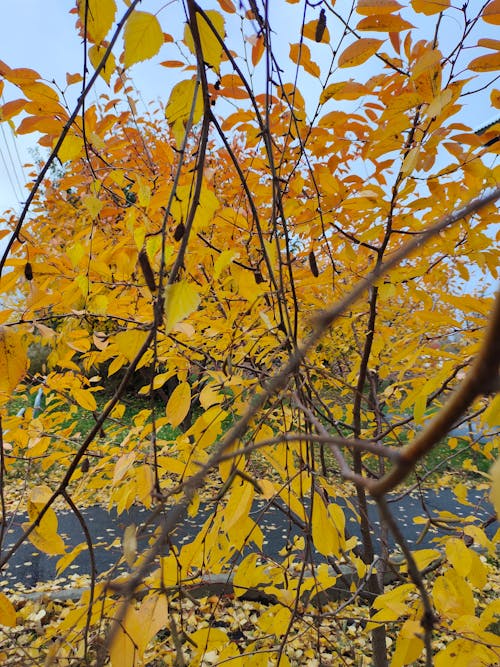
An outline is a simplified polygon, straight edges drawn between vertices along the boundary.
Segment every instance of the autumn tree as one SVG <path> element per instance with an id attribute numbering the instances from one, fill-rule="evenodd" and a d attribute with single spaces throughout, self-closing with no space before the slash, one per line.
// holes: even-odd
<path id="1" fill-rule="evenodd" d="M 475 517 L 424 517 L 425 530 L 444 525 L 433 549 L 410 548 L 387 502 L 387 494 L 433 483 L 438 473 L 465 504 L 467 485 L 427 461 L 438 445 L 446 450 L 445 462 L 459 455 L 470 483 L 482 483 L 476 457 L 490 466 L 498 454 L 500 303 L 492 295 L 498 272 L 498 123 L 477 133 L 463 107 L 498 106 L 499 41 L 485 36 L 500 20 L 498 0 L 453 6 L 448 0 L 359 0 L 354 3 L 281 1 L 152 3 L 81 0 L 73 10 L 86 61 L 81 73 L 68 73 L 66 82 L 49 82 L 50 74 L 0 63 L 4 102 L 0 115 L 19 134 L 30 134 L 48 152 L 20 215 L 4 214 L 2 225 L 11 234 L 1 263 L 0 372 L 2 540 L 6 520 L 14 511 L 9 490 L 24 476 L 24 535 L 0 556 L 4 566 L 24 541 L 57 557 L 62 572 L 83 549 L 95 551 L 80 508 L 98 500 L 121 513 L 138 503 L 149 509 L 157 529 L 147 542 L 139 540 L 143 527 L 126 529 L 123 542 L 128 576 L 98 575 L 94 566 L 83 597 L 55 613 L 28 653 L 33 663 L 120 665 L 160 664 L 297 665 L 301 664 L 498 665 L 500 647 L 491 627 L 499 608 L 485 584 L 495 571 L 498 533 L 491 540 Z M 217 619 L 226 604 L 221 597 L 198 626 L 187 622 L 181 605 L 200 581 L 213 574 L 230 576 L 237 597 L 255 588 L 266 602 L 248 633 L 236 641 Z M 263 527 L 251 511 L 258 499 L 279 510 L 292 531 L 280 561 L 266 559 Z M 161 103 L 143 106 L 133 66 L 145 60 L 171 71 L 172 86 Z M 367 510 L 369 497 L 377 502 L 385 529 L 401 550 L 404 562 L 395 568 L 387 541 L 375 541 Z M 82 527 L 82 544 L 70 551 L 58 531 L 57 510 L 65 505 Z M 193 541 L 177 547 L 171 536 L 187 515 L 197 516 L 201 505 L 209 511 Z M 0 622 L 7 640 L 17 622 L 30 624 L 6 593 L 0 593 Z M 43 372 L 35 372 L 26 351 L 36 345 L 47 351 Z M 346 532 L 346 503 L 352 507 L 361 528 L 361 540 Z M 42 388 L 44 411 L 33 414 L 33 394 Z M 323 593 L 341 584 L 345 597 L 328 601 Z M 130 414 L 131 380 L 142 407 Z M 447 435 L 458 424 L 470 426 L 470 436 Z M 94 425 L 82 429 L 82 415 L 91 415 Z M 16 654 L 13 639 L 2 658 Z M 398 578 L 385 590 L 388 571 Z"/>

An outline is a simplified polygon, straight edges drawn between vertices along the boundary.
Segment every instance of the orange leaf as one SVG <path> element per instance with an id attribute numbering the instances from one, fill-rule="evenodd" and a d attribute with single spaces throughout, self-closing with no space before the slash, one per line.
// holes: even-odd
<path id="1" fill-rule="evenodd" d="M 318 19 L 313 19 L 315 20 L 310 21 L 303 26 L 302 34 L 306 38 L 316 42 L 316 35 L 318 24 Z M 330 43 L 330 36 L 327 26 L 324 30 L 320 43 Z"/>
<path id="2" fill-rule="evenodd" d="M 219 4 L 223 10 L 227 12 L 228 13 L 235 13 L 236 9 L 232 1 L 230 0 L 218 0 Z"/>
<path id="3" fill-rule="evenodd" d="M 17 85 L 22 85 L 28 82 L 34 82 L 40 78 L 40 76 L 37 72 L 33 70 L 28 68 L 24 68 L 4 69 L 2 63 L 2 67 L 0 70 L 0 74 L 6 78 L 10 82 Z"/>
<path id="4" fill-rule="evenodd" d="M 339 67 L 350 67 L 359 65 L 363 63 L 376 53 L 379 48 L 383 43 L 384 40 L 380 40 L 372 38 L 362 38 L 347 47 L 339 57 L 338 62 Z"/>
<path id="5" fill-rule="evenodd" d="M 21 112 L 27 103 L 27 100 L 23 99 L 18 99 L 5 103 L 0 109 L 0 120 L 5 121 L 9 120 L 16 115 Z"/>
<path id="6" fill-rule="evenodd" d="M 496 71 L 500 69 L 500 50 L 499 52 L 487 54 L 476 58 L 470 62 L 468 67 L 471 71 L 480 72 L 485 72 Z"/>
<path id="7" fill-rule="evenodd" d="M 260 60 L 264 52 L 264 36 L 262 35 L 258 35 L 252 48 L 252 65 L 256 66 Z"/>
<path id="8" fill-rule="evenodd" d="M 296 44 L 290 44 L 290 50 L 289 55 L 291 60 L 295 63 L 301 66 L 310 74 L 317 77 L 320 75 L 320 71 L 319 67 L 315 62 L 311 61 L 310 50 L 306 44 L 294 43 Z"/>
<path id="9" fill-rule="evenodd" d="M 232 74 L 228 74 L 221 77 L 220 81 L 221 89 L 221 94 L 225 97 L 236 99 L 244 99 L 248 97 L 247 92 L 242 88 L 241 83 L 241 79 L 237 76 Z"/>
<path id="10" fill-rule="evenodd" d="M 22 120 L 17 129 L 18 134 L 27 134 L 35 131 L 46 134 L 55 135 L 59 135 L 62 129 L 62 126 L 61 122 L 52 117 L 28 116 Z"/>
<path id="11" fill-rule="evenodd" d="M 477 46 L 487 48 L 494 50 L 500 50 L 500 40 L 498 40 L 487 38 L 483 38 L 485 39 L 479 39 L 477 45 Z"/>
<path id="12" fill-rule="evenodd" d="M 68 85 L 72 85 L 71 84 L 80 82 L 82 79 L 82 75 L 79 73 L 71 74 L 67 73 L 66 76 L 66 81 Z"/>
<path id="13" fill-rule="evenodd" d="M 412 0 L 411 4 L 414 11 L 420 13 L 427 15 L 431 15 L 439 13 L 447 9 L 450 5 L 450 0 Z"/>
<path id="14" fill-rule="evenodd" d="M 355 10 L 360 14 L 367 16 L 370 16 L 374 14 L 380 15 L 385 14 L 389 14 L 402 8 L 402 5 L 395 0 L 359 0 Z"/>
<path id="15" fill-rule="evenodd" d="M 345 99 L 352 100 L 357 99 L 368 92 L 365 86 L 353 80 L 349 80 L 349 81 L 330 84 L 323 92 L 320 97 L 320 103 L 323 104 L 331 98 L 338 99 Z"/>
<path id="16" fill-rule="evenodd" d="M 185 63 L 181 61 L 175 60 L 168 60 L 158 63 L 161 65 L 165 67 L 181 67 L 185 65 Z"/>
<path id="17" fill-rule="evenodd" d="M 500 25 L 500 0 L 492 0 L 484 9 L 481 16 L 484 21 L 491 24 L 496 25 Z"/>
<path id="18" fill-rule="evenodd" d="M 414 26 L 399 15 L 380 14 L 368 16 L 361 20 L 356 27 L 359 30 L 363 31 L 386 32 L 399 32 L 413 28 Z"/>

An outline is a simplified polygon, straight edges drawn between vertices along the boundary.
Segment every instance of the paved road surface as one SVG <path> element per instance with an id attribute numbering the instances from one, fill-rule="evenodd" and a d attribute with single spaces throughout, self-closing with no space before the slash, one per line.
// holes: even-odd
<path id="1" fill-rule="evenodd" d="M 413 524 L 413 517 L 422 515 L 422 498 L 430 514 L 435 517 L 438 511 L 447 511 L 460 516 L 475 516 L 479 525 L 494 512 L 487 499 L 487 492 L 470 491 L 468 499 L 472 506 L 459 505 L 451 489 L 444 489 L 438 492 L 428 490 L 420 497 L 416 492 L 402 498 L 395 495 L 389 497 L 389 505 L 410 545 L 415 543 L 423 527 Z M 7 566 L 0 574 L 0 585 L 10 587 L 16 582 L 21 582 L 24 586 L 32 587 L 39 582 L 51 580 L 55 577 L 55 565 L 59 557 L 50 557 L 37 551 L 30 543 L 23 545 L 12 558 Z M 110 514 L 98 505 L 82 511 L 94 543 L 111 544 L 117 537 L 121 538 L 126 527 L 131 524 L 139 525 L 148 515 L 147 511 L 137 507 L 119 516 L 114 511 Z M 278 553 L 290 537 L 298 533 L 284 514 L 274 507 L 269 507 L 263 511 L 266 506 L 262 501 L 254 504 L 252 516 L 259 522 L 264 534 L 264 552 L 266 556 L 279 559 Z M 58 512 L 59 531 L 69 549 L 84 541 L 82 528 L 71 512 Z M 197 517 L 188 519 L 175 533 L 174 542 L 179 546 L 193 537 L 209 512 L 201 506 Z M 102 546 L 96 549 L 96 561 L 99 574 L 104 572 L 121 557 L 121 547 L 106 548 Z M 21 535 L 21 523 L 27 519 L 25 515 L 12 517 L 3 547 L 3 553 Z M 90 561 L 87 553 L 83 551 L 63 575 L 90 573 Z M 376 539 L 380 538 L 380 525 L 376 507 L 371 503 L 370 514 Z M 359 536 L 358 523 L 346 509 L 347 529 L 351 534 Z M 432 540 L 439 534 L 430 530 L 417 548 L 433 546 Z M 496 522 L 486 529 L 490 537 L 499 528 Z"/>

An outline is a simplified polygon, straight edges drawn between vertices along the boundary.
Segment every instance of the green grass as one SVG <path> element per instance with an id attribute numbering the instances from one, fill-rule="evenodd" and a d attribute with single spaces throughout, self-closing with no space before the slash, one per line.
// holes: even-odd
<path id="1" fill-rule="evenodd" d="M 411 484 L 424 476 L 431 482 L 437 481 L 441 475 L 448 473 L 465 474 L 469 477 L 476 477 L 475 472 L 468 470 L 464 472 L 464 463 L 470 459 L 480 472 L 488 472 L 492 462 L 479 451 L 472 449 L 466 438 L 457 438 L 457 444 L 454 450 L 450 449 L 447 438 L 443 440 L 416 466 L 416 476 L 414 472 L 407 481 Z M 157 397 L 154 401 L 130 392 L 123 395 L 120 401 L 125 407 L 125 413 L 118 419 L 111 419 L 105 423 L 105 433 L 118 433 L 120 429 L 125 430 L 134 427 L 134 416 L 142 410 L 154 407 L 157 417 L 165 416 L 165 403 Z M 73 431 L 75 439 L 75 448 L 94 426 L 96 421 L 92 413 L 75 404 L 70 406 L 70 414 L 58 426 L 58 430 L 66 428 L 72 423 L 77 423 Z M 14 415 L 22 408 L 28 409 L 33 406 L 36 392 L 25 392 L 24 394 L 13 397 L 8 406 L 8 413 Z M 158 429 L 157 436 L 164 440 L 173 440 L 181 433 L 181 429 L 163 425 Z M 102 391 L 95 394 L 97 405 L 96 415 L 98 415 L 112 396 L 109 392 Z M 338 472 L 338 467 L 329 449 L 324 447 L 324 458 L 329 472 Z M 229 416 L 224 421 L 223 432 L 227 431 L 234 423 L 234 419 Z M 319 454 L 319 448 L 315 447 L 316 468 L 321 471 L 321 462 Z M 46 413 L 61 408 L 50 403 L 45 406 Z M 407 433 L 399 431 L 399 440 L 404 445 L 407 440 Z M 374 471 L 378 473 L 378 465 L 374 456 L 370 465 Z M 257 452 L 251 459 L 259 467 L 260 456 Z M 198 407 L 193 416 L 193 422 L 202 410 Z M 350 454 L 345 452 L 346 458 L 350 461 Z M 268 467 L 265 462 L 264 470 Z"/>

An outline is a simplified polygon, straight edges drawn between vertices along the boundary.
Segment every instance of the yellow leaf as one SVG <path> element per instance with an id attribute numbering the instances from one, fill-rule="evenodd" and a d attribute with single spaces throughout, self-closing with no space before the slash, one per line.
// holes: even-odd
<path id="1" fill-rule="evenodd" d="M 460 503 L 468 505 L 474 505 L 472 503 L 468 502 L 467 498 L 467 494 L 468 490 L 466 485 L 463 483 L 457 483 L 453 489 L 454 494 Z"/>
<path id="2" fill-rule="evenodd" d="M 450 6 L 450 0 L 411 0 L 411 4 L 414 11 L 418 13 L 422 13 L 429 16 L 443 11 Z"/>
<path id="3" fill-rule="evenodd" d="M 495 650 L 498 645 L 498 640 L 497 635 L 490 634 L 486 640 L 472 641 L 466 638 L 461 638 L 450 642 L 446 647 L 437 653 L 434 659 L 434 667 L 482 667 L 490 666 L 497 667 L 498 663 L 498 650 Z M 493 648 L 489 648 L 488 643 L 492 644 Z"/>
<path id="4" fill-rule="evenodd" d="M 227 460 L 221 461 L 219 464 L 219 473 L 223 482 L 226 482 L 230 475 L 234 469 L 241 469 L 244 467 L 245 459 L 240 455 L 239 457 L 235 457 Z M 241 449 L 241 442 L 238 440 L 225 450 L 225 454 L 230 455 L 237 450 Z"/>
<path id="5" fill-rule="evenodd" d="M 172 90 L 165 111 L 166 117 L 172 129 L 177 146 L 181 146 L 183 141 L 185 129 L 191 114 L 194 95 L 196 96 L 192 119 L 192 125 L 196 124 L 201 118 L 203 114 L 203 102 L 202 97 L 199 92 L 196 80 L 192 79 L 188 79 L 180 82 L 175 85 Z"/>
<path id="6" fill-rule="evenodd" d="M 374 608 L 380 610 L 385 609 L 389 609 L 398 614 L 404 614 L 408 608 L 406 601 L 411 592 L 415 590 L 415 586 L 412 584 L 403 584 L 393 589 L 386 592 L 375 599 L 373 604 Z"/>
<path id="7" fill-rule="evenodd" d="M 279 605 L 273 605 L 262 614 L 256 623 L 263 633 L 278 636 L 284 635 L 290 623 L 292 611 L 286 607 Z M 283 661 L 280 659 L 280 665 L 284 665 Z"/>
<path id="8" fill-rule="evenodd" d="M 114 19 L 116 12 L 116 5 L 115 0 L 78 0 L 78 12 L 82 26 L 87 28 L 87 39 L 96 44 L 100 44 L 105 38 L 113 24 Z"/>
<path id="9" fill-rule="evenodd" d="M 397 638 L 395 650 L 389 667 L 403 667 L 416 661 L 421 654 L 424 647 L 424 643 L 421 637 L 423 630 L 419 621 L 411 619 L 407 619 L 403 624 Z"/>
<path id="10" fill-rule="evenodd" d="M 360 21 L 356 26 L 357 30 L 365 31 L 384 32 L 399 32 L 413 28 L 414 26 L 399 15 L 385 14 L 377 14 L 368 16 Z"/>
<path id="11" fill-rule="evenodd" d="M 415 420 L 417 424 L 421 422 L 425 414 L 426 409 L 427 405 L 427 396 L 420 394 L 415 400 L 413 411 L 413 415 Z"/>
<path id="12" fill-rule="evenodd" d="M 462 577 L 466 577 L 470 570 L 472 563 L 472 551 L 465 545 L 463 541 L 457 538 L 449 538 L 446 542 L 446 556 L 448 561 Z"/>
<path id="13" fill-rule="evenodd" d="M 124 619 L 118 626 L 109 650 L 110 658 L 112 667 L 137 667 L 142 657 L 139 647 L 141 645 L 142 629 L 142 623 L 140 615 L 134 608 L 129 605 Z"/>
<path id="14" fill-rule="evenodd" d="M 137 554 L 137 530 L 135 524 L 131 524 L 125 528 L 122 544 L 123 552 L 125 560 L 131 569 L 134 564 Z"/>
<path id="15" fill-rule="evenodd" d="M 454 568 L 450 568 L 444 575 L 438 577 L 434 583 L 433 594 L 434 603 L 438 613 L 448 618 L 454 619 L 467 614 L 474 615 L 475 611 L 475 607 L 473 595 L 471 588 Z"/>
<path id="16" fill-rule="evenodd" d="M 356 11 L 360 14 L 369 16 L 373 14 L 377 14 L 381 15 L 385 14 L 389 14 L 402 8 L 402 6 L 395 0 L 358 0 Z"/>
<path id="17" fill-rule="evenodd" d="M 10 400 L 13 392 L 23 377 L 27 369 L 27 356 L 24 344 L 19 333 L 10 327 L 0 327 L 0 405 Z"/>
<path id="18" fill-rule="evenodd" d="M 493 556 L 495 552 L 495 546 L 493 542 L 488 538 L 484 530 L 477 526 L 470 525 L 464 527 L 464 534 L 472 537 L 475 543 L 482 546 L 486 550 L 487 550 L 490 556 Z"/>
<path id="19" fill-rule="evenodd" d="M 74 560 L 81 552 L 87 548 L 87 542 L 83 542 L 78 545 L 74 547 L 71 551 L 67 553 L 58 560 L 56 564 L 56 570 L 57 576 L 60 576 L 64 571 Z"/>
<path id="20" fill-rule="evenodd" d="M 361 38 L 346 48 L 339 57 L 338 62 L 339 67 L 350 67 L 359 65 L 363 63 L 376 53 L 384 41 L 372 38 Z"/>
<path id="21" fill-rule="evenodd" d="M 489 53 L 478 57 L 474 59 L 469 63 L 468 67 L 471 71 L 478 72 L 485 72 L 496 71 L 500 69 L 500 52 L 493 53 Z"/>
<path id="22" fill-rule="evenodd" d="M 144 504 L 148 509 L 151 505 L 152 501 L 151 495 L 154 485 L 154 476 L 150 465 L 145 464 L 140 466 L 135 469 L 137 496 L 138 500 Z"/>
<path id="23" fill-rule="evenodd" d="M 253 485 L 246 481 L 242 481 L 240 485 L 234 484 L 231 490 L 231 494 L 228 502 L 224 510 L 224 525 L 227 530 L 248 516 L 254 496 L 255 490 Z"/>
<path id="24" fill-rule="evenodd" d="M 130 362 L 134 360 L 148 336 L 148 332 L 138 329 L 127 329 L 126 331 L 118 332 L 115 336 L 114 341 L 120 353 Z"/>
<path id="25" fill-rule="evenodd" d="M 441 557 L 441 553 L 435 549 L 421 549 L 413 552 L 413 556 L 418 568 L 421 570 L 425 568 L 433 562 Z M 403 572 L 407 570 L 407 565 L 406 563 L 402 568 Z"/>
<path id="26" fill-rule="evenodd" d="M 341 548 L 344 542 L 344 527 L 345 521 L 343 513 L 340 507 L 332 504 L 327 507 L 319 494 L 315 493 L 312 517 L 312 535 L 315 547 L 320 554 L 329 557 L 336 557 L 340 555 Z"/>
<path id="27" fill-rule="evenodd" d="M 166 416 L 173 427 L 178 427 L 187 415 L 189 411 L 191 403 L 191 390 L 190 385 L 186 382 L 181 382 L 174 390 L 170 396 L 166 406 Z"/>
<path id="28" fill-rule="evenodd" d="M 61 537 L 57 534 L 58 522 L 56 514 L 52 508 L 49 508 L 38 525 L 30 534 L 28 539 L 39 550 L 50 555 L 55 555 L 65 553 L 65 546 Z M 27 530 L 32 523 L 26 522 L 22 524 L 23 530 Z"/>
<path id="29" fill-rule="evenodd" d="M 194 646 L 196 646 L 195 653 L 195 660 L 190 662 L 190 664 L 195 665 L 200 664 L 198 660 L 206 653 L 219 649 L 229 642 L 229 638 L 225 631 L 219 628 L 208 626 L 200 629 L 189 635 L 190 642 L 193 642 Z"/>
<path id="30" fill-rule="evenodd" d="M 138 640 L 139 651 L 139 655 L 142 656 L 149 643 L 162 628 L 165 628 L 168 622 L 168 604 L 166 596 L 160 593 L 159 595 L 153 595 L 148 597 L 143 601 L 138 610 L 138 614 L 141 622 L 141 634 Z M 174 565 L 174 573 L 176 574 L 177 569 Z"/>
<path id="31" fill-rule="evenodd" d="M 203 388 L 199 396 L 199 401 L 202 408 L 206 410 L 213 405 L 222 403 L 224 399 L 224 395 L 219 393 L 212 385 L 208 384 L 203 387 Z"/>
<path id="32" fill-rule="evenodd" d="M 335 585 L 339 576 L 332 574 L 331 568 L 325 563 L 321 563 L 317 568 L 315 578 L 318 584 L 323 590 L 327 590 Z"/>
<path id="33" fill-rule="evenodd" d="M 231 264 L 234 259 L 239 257 L 239 253 L 234 249 L 229 249 L 221 252 L 217 258 L 214 267 L 214 277 L 218 278 L 223 271 Z"/>
<path id="34" fill-rule="evenodd" d="M 146 12 L 138 11 L 134 11 L 127 21 L 124 31 L 124 58 L 123 56 L 124 67 L 127 68 L 139 62 L 151 58 L 158 53 L 163 43 L 163 33 L 158 20 L 153 14 Z"/>
<path id="35" fill-rule="evenodd" d="M 259 557 L 257 553 L 251 553 L 243 559 L 237 568 L 234 575 L 233 584 L 236 595 L 243 595 L 248 589 L 262 587 L 263 585 L 272 583 L 272 577 L 265 565 L 259 565 L 257 561 Z"/>
<path id="36" fill-rule="evenodd" d="M 420 153 L 420 146 L 415 146 L 409 150 L 407 154 L 404 159 L 403 163 L 401 167 L 401 172 L 404 176 L 412 174 L 415 170 L 417 166 Z"/>
<path id="37" fill-rule="evenodd" d="M 93 219 L 97 218 L 105 203 L 97 197 L 92 195 L 89 195 L 82 198 L 83 204 Z"/>
<path id="38" fill-rule="evenodd" d="M 194 286 L 184 280 L 167 286 L 165 290 L 165 326 L 166 334 L 170 333 L 176 325 L 187 317 L 197 309 L 200 303 L 200 297 L 198 292 Z"/>
<path id="39" fill-rule="evenodd" d="M 220 203 L 212 188 L 204 181 L 200 194 L 193 225 L 193 231 L 200 231 L 208 226 L 212 219 L 215 213 L 220 207 Z M 192 189 L 189 184 L 184 186 L 179 186 L 176 191 L 176 196 L 171 208 L 171 214 L 178 223 L 185 222 L 189 213 L 192 199 Z"/>
<path id="40" fill-rule="evenodd" d="M 259 488 L 260 488 L 263 496 L 267 501 L 272 498 L 276 495 L 276 491 L 273 482 L 267 479 L 260 479 L 257 480 Z"/>
<path id="41" fill-rule="evenodd" d="M 75 134 L 68 133 L 58 151 L 58 156 L 62 163 L 74 160 L 78 158 L 83 154 L 84 146 L 83 138 Z"/>
<path id="42" fill-rule="evenodd" d="M 98 45 L 96 44 L 91 47 L 88 54 L 91 63 L 95 70 L 97 69 L 106 51 L 107 45 Z M 116 70 L 116 61 L 113 53 L 110 53 L 106 61 L 104 68 L 100 70 L 100 75 L 104 80 L 105 82 L 109 84 L 112 73 Z"/>
<path id="43" fill-rule="evenodd" d="M 16 613 L 15 609 L 13 605 L 4 593 L 0 592 L 0 625 L 11 627 L 16 627 Z"/>
<path id="44" fill-rule="evenodd" d="M 114 471 L 113 480 L 112 484 L 115 485 L 123 478 L 129 469 L 133 464 L 137 455 L 133 452 L 129 452 L 122 455 L 116 462 Z"/>
<path id="45" fill-rule="evenodd" d="M 482 418 L 487 425 L 492 428 L 500 426 L 500 392 L 492 399 L 489 405 L 485 411 Z"/>
<path id="46" fill-rule="evenodd" d="M 75 387 L 71 389 L 71 394 L 76 401 L 80 406 L 86 410 L 93 411 L 97 410 L 97 404 L 95 398 L 91 392 L 81 388 Z"/>
<path id="47" fill-rule="evenodd" d="M 489 473 L 491 477 L 491 483 L 490 500 L 495 510 L 497 518 L 500 514 L 500 456 L 495 462 L 490 469 Z"/>
<path id="48" fill-rule="evenodd" d="M 482 19 L 486 22 L 495 25 L 500 25 L 500 0 L 492 0 L 484 9 L 481 15 Z"/>
<path id="49" fill-rule="evenodd" d="M 81 243 L 77 242 L 76 243 L 67 248 L 66 249 L 66 254 L 72 263 L 73 267 L 76 267 L 84 256 L 86 251 L 84 247 Z"/>
<path id="50" fill-rule="evenodd" d="M 197 14 L 197 25 L 200 38 L 203 61 L 213 68 L 218 72 L 223 52 L 223 48 L 216 35 L 205 19 L 202 15 Z M 214 10 L 204 10 L 207 16 L 215 29 L 221 40 L 225 40 L 225 22 L 223 16 L 218 12 Z M 196 51 L 193 38 L 190 27 L 186 23 L 184 34 L 184 41 L 192 53 L 196 55 Z"/>
<path id="51" fill-rule="evenodd" d="M 341 99 L 356 100 L 362 95 L 367 93 L 367 90 L 365 86 L 351 79 L 352 80 L 330 84 L 321 94 L 320 99 L 320 103 L 323 104 L 327 101 L 332 98 L 340 100 Z"/>
<path id="52" fill-rule="evenodd" d="M 191 498 L 190 501 L 188 508 L 188 515 L 189 517 L 194 518 L 198 514 L 200 502 L 200 496 L 198 492 L 195 492 Z"/>

